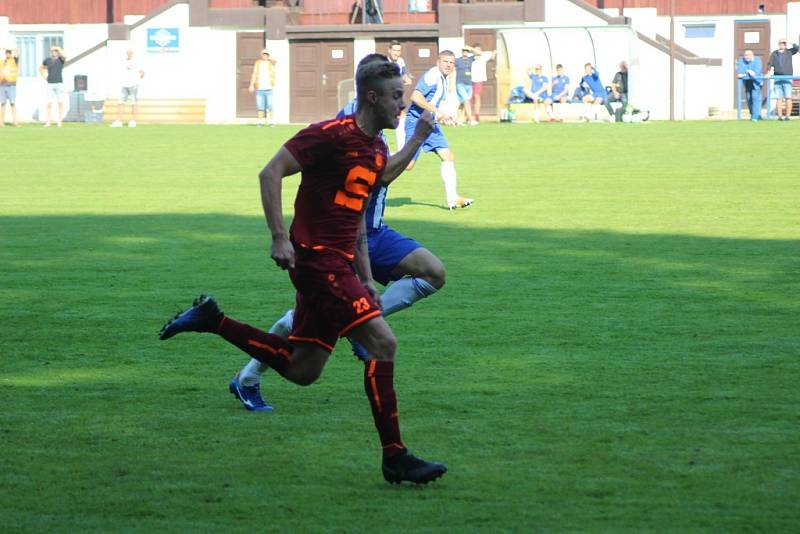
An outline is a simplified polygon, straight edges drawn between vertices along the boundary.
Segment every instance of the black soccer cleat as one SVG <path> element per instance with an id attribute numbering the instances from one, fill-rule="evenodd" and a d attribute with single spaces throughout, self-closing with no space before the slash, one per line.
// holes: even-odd
<path id="1" fill-rule="evenodd" d="M 223 314 L 214 298 L 210 296 L 201 295 L 194 300 L 190 308 L 177 314 L 163 326 L 159 333 L 159 339 L 164 340 L 168 339 L 179 333 L 186 332 L 214 332 L 218 327 L 223 316 Z"/>
<path id="2" fill-rule="evenodd" d="M 404 453 L 392 457 L 384 458 L 382 466 L 382 470 L 384 478 L 387 482 L 394 484 L 399 484 L 404 481 L 408 481 L 417 484 L 426 484 L 444 475 L 447 471 L 446 465 L 434 462 L 428 462 L 416 457 L 406 450 Z"/>

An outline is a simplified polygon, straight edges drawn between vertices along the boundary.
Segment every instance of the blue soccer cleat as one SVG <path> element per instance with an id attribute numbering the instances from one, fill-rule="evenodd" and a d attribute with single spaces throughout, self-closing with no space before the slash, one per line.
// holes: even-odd
<path id="1" fill-rule="evenodd" d="M 363 362 L 367 362 L 369 355 L 367 349 L 362 345 L 353 339 L 349 338 L 348 339 L 351 344 L 352 349 L 354 356 Z"/>
<path id="2" fill-rule="evenodd" d="M 223 316 L 223 314 L 212 296 L 201 295 L 193 301 L 192 307 L 179 313 L 164 325 L 159 333 L 159 337 L 162 341 L 168 339 L 179 333 L 186 332 L 215 332 L 218 327 Z"/>
<path id="3" fill-rule="evenodd" d="M 239 380 L 239 373 L 237 373 L 230 382 L 229 387 L 229 392 L 238 399 L 247 410 L 252 411 L 271 411 L 274 409 L 272 405 L 267 404 L 262 398 L 260 390 L 260 383 L 253 386 L 243 386 Z"/>

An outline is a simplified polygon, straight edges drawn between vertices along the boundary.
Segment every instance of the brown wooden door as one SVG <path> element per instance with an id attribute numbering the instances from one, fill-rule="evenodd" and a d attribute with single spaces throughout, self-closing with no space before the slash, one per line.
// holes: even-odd
<path id="1" fill-rule="evenodd" d="M 297 40 L 290 43 L 290 59 L 292 67 L 291 78 L 290 122 L 311 123 L 334 117 L 339 110 L 337 95 L 339 82 L 346 79 L 352 79 L 354 71 L 353 52 L 353 40 L 314 41 Z"/>
<path id="2" fill-rule="evenodd" d="M 497 62 L 494 60 L 487 63 L 487 80 L 484 84 L 481 100 L 481 116 L 497 115 L 498 111 L 498 96 L 496 74 L 495 76 Z M 496 30 L 484 29 L 465 29 L 465 44 L 472 46 L 476 44 L 480 46 L 483 51 L 492 51 L 497 49 L 497 39 Z M 456 52 L 458 58 L 459 52 Z"/>
<path id="3" fill-rule="evenodd" d="M 438 54 L 438 41 L 435 39 L 398 39 L 402 46 L 402 57 L 406 63 L 407 68 L 412 78 L 412 84 L 405 87 L 405 101 L 407 106 L 410 105 L 410 97 L 417 82 L 424 73 L 432 67 L 436 65 Z M 391 39 L 376 39 L 376 52 L 384 54 L 387 54 Z"/>
<path id="4" fill-rule="evenodd" d="M 237 76 L 236 80 L 237 88 L 236 95 L 237 117 L 257 117 L 257 112 L 255 96 L 249 92 L 249 84 L 253 72 L 255 61 L 260 58 L 260 53 L 265 43 L 265 34 L 261 32 L 239 32 L 237 36 Z"/>
<path id="5" fill-rule="evenodd" d="M 745 50 L 753 50 L 755 56 L 761 58 L 764 74 L 766 71 L 767 63 L 771 52 L 770 41 L 770 25 L 769 21 L 736 21 L 734 29 L 734 57 L 737 62 L 743 55 Z M 734 64 L 734 103 L 738 83 Z M 741 93 L 743 110 L 747 108 L 744 92 Z M 766 97 L 765 91 L 762 91 L 762 98 Z"/>

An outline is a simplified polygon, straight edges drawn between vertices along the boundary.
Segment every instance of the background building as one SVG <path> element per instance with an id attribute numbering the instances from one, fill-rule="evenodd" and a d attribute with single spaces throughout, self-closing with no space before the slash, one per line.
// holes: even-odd
<path id="1" fill-rule="evenodd" d="M 18 85 L 20 118 L 29 120 L 43 107 L 44 85 L 37 70 L 51 45 L 62 45 L 70 61 L 64 71 L 68 91 L 73 89 L 74 75 L 88 76 L 87 101 L 115 99 L 119 92 L 120 68 L 126 48 L 133 48 L 147 72 L 140 89 L 143 109 L 151 108 L 142 121 L 213 122 L 247 121 L 255 117 L 254 99 L 247 89 L 254 61 L 265 44 L 278 60 L 274 118 L 279 122 L 310 122 L 333 114 L 346 94 L 357 61 L 367 53 L 384 50 L 389 40 L 398 39 L 405 45 L 404 55 L 415 77 L 432 66 L 439 49 L 459 50 L 465 42 L 499 50 L 484 95 L 484 116 L 492 116 L 504 103 L 510 87 L 527 83 L 524 70 L 538 62 L 548 69 L 562 62 L 573 81 L 581 75 L 583 63 L 593 62 L 608 85 L 621 59 L 629 62 L 631 103 L 649 110 L 654 119 L 669 118 L 670 1 L 535 0 L 464 3 L 424 0 L 382 0 L 382 24 L 367 24 L 352 0 L 292 0 L 285 2 L 238 0 L 61 0 L 22 2 L 0 0 L 0 46 L 20 48 L 21 70 Z M 766 58 L 781 35 L 795 40 L 800 32 L 800 2 L 678 1 L 675 22 L 676 59 L 674 101 L 676 119 L 703 119 L 713 110 L 730 113 L 735 107 L 734 63 L 745 47 Z"/>

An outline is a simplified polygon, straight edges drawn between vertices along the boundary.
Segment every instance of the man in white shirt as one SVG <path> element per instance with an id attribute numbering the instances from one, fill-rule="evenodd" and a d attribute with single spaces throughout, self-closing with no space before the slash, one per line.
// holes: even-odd
<path id="1" fill-rule="evenodd" d="M 128 49 L 126 53 L 127 56 L 122 71 L 122 85 L 120 97 L 117 110 L 117 118 L 111 125 L 111 127 L 122 127 L 122 123 L 121 119 L 125 102 L 130 102 L 131 106 L 131 118 L 128 123 L 128 127 L 136 127 L 137 110 L 138 87 L 140 80 L 144 77 L 144 72 L 138 60 L 134 59 L 134 53 L 133 49 Z"/>
<path id="2" fill-rule="evenodd" d="M 487 70 L 487 63 L 495 59 L 496 55 L 496 50 L 490 52 L 488 51 L 484 52 L 478 44 L 474 44 L 472 47 L 475 59 L 471 66 L 473 93 L 473 103 L 472 108 L 474 120 L 480 122 L 481 98 L 484 82 L 488 81 Z"/>

